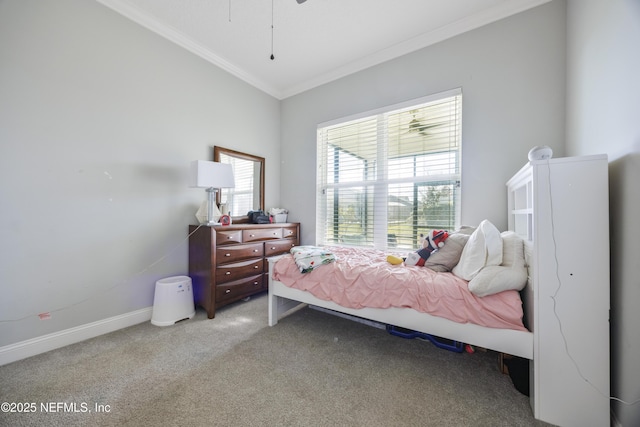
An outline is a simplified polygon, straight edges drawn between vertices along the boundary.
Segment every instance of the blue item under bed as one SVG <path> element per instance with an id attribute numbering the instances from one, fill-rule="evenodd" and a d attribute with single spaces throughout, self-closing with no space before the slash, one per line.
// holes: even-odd
<path id="1" fill-rule="evenodd" d="M 404 338 L 409 339 L 419 338 L 428 340 L 438 347 L 447 350 L 460 353 L 464 351 L 464 343 L 456 341 L 445 339 L 428 334 L 407 329 L 406 329 L 391 325 L 387 325 L 386 328 L 387 332 L 393 335 Z"/>

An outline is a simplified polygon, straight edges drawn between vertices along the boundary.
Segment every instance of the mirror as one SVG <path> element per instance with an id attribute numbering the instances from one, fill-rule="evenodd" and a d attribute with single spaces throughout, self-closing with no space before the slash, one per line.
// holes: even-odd
<path id="1" fill-rule="evenodd" d="M 217 193 L 217 204 L 226 203 L 229 213 L 234 222 L 241 222 L 243 217 L 246 218 L 249 211 L 254 210 L 264 210 L 264 177 L 265 159 L 261 157 L 217 146 L 214 146 L 214 161 L 218 162 L 231 164 L 233 168 L 235 181 L 235 188 L 223 189 Z"/>

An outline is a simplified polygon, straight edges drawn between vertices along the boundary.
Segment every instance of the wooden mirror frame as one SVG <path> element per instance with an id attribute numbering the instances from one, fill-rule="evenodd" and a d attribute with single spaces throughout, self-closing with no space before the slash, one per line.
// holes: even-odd
<path id="1" fill-rule="evenodd" d="M 265 191 L 265 158 L 217 146 L 214 146 L 213 159 L 215 162 L 219 162 L 221 154 L 229 156 L 259 163 L 260 165 L 259 188 L 256 190 L 259 191 L 259 209 L 264 211 L 265 207 L 264 193 Z M 238 223 L 243 222 L 244 219 L 248 219 L 247 215 L 241 216 L 233 216 L 233 222 Z M 221 202 L 221 196 L 220 192 L 217 192 L 216 199 L 218 206 Z"/>

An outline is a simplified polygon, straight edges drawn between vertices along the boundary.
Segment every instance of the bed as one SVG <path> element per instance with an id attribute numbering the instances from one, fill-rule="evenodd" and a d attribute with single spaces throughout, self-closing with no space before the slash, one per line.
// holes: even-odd
<path id="1" fill-rule="evenodd" d="M 507 182 L 508 229 L 522 238 L 526 277 L 519 293 L 523 310 L 523 323 L 527 328 L 489 327 L 470 322 L 460 322 L 409 308 L 346 307 L 333 301 L 317 297 L 308 291 L 287 286 L 274 275 L 281 260 L 270 260 L 269 295 L 269 325 L 273 326 L 285 315 L 303 304 L 307 304 L 358 318 L 396 326 L 529 359 L 530 399 L 534 418 L 559 426 L 608 425 L 610 421 L 609 326 L 608 185 L 608 163 L 606 154 L 534 161 L 528 163 Z M 600 250 L 594 255 L 593 234 L 584 230 L 598 230 Z"/>
<path id="2" fill-rule="evenodd" d="M 420 332 L 529 359 L 533 359 L 533 334 L 524 327 L 522 299 L 517 291 L 506 291 L 483 297 L 477 297 L 466 290 L 467 282 L 450 272 L 436 272 L 427 267 L 393 265 L 387 262 L 385 253 L 370 249 L 342 248 L 327 248 L 327 252 L 335 255 L 337 261 L 319 267 L 308 273 L 300 273 L 292 255 L 270 260 L 269 305 L 269 326 L 275 326 L 279 319 L 302 304 L 306 304 L 372 321 Z M 378 299 L 366 290 L 377 277 L 385 277 L 387 295 L 391 293 L 393 301 Z M 346 287 L 332 285 L 343 281 L 340 277 L 345 275 L 357 277 L 364 290 L 352 290 L 355 286 Z M 401 292 L 398 284 L 402 280 L 411 285 L 406 291 Z M 342 292 L 331 292 L 338 286 Z M 432 294 L 442 288 L 441 294 Z M 427 293 L 433 295 L 429 300 Z"/>

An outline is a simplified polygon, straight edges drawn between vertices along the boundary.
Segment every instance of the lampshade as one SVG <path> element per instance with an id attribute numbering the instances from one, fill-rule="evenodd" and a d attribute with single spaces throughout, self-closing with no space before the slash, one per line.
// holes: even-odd
<path id="1" fill-rule="evenodd" d="M 231 165 L 222 163 L 209 161 L 196 160 L 191 162 L 190 169 L 189 187 L 208 188 L 232 188 L 235 186 L 233 170 Z"/>

